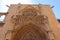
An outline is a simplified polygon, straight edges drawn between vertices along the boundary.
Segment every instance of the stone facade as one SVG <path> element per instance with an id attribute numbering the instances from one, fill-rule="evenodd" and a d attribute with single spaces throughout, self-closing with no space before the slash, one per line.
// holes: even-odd
<path id="1" fill-rule="evenodd" d="M 8 6 L 9 8 L 7 13 L 5 14 L 4 15 L 6 15 L 4 22 L 0 23 L 0 27 L 1 25 L 0 29 L 1 27 L 0 33 L 1 31 L 0 36 L 0 40 L 60 40 L 60 31 L 59 33 L 60 28 L 60 24 L 57 20 L 55 16 L 52 11 L 51 7 L 48 5 L 44 5 L 40 4 L 36 5 L 38 4 L 10 4 L 12 5 Z M 3 15 L 3 14 L 0 13 L 0 15 Z"/>

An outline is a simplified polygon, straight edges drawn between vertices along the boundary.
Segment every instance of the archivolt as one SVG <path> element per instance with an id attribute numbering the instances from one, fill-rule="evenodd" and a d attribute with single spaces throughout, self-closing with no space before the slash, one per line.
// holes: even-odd
<path id="1" fill-rule="evenodd" d="M 12 40 L 48 40 L 48 35 L 45 30 L 31 23 L 28 24 L 21 27 L 23 28 L 17 29 L 17 30 L 15 34 L 12 38 Z"/>

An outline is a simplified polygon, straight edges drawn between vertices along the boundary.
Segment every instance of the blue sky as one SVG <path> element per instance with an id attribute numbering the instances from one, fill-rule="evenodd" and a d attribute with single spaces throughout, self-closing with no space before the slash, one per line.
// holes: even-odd
<path id="1" fill-rule="evenodd" d="M 57 19 L 60 19 L 60 0 L 32 0 L 32 3 L 38 3 L 45 4 L 49 4 L 51 6 L 56 6 L 53 8 L 52 9 Z"/>
<path id="2" fill-rule="evenodd" d="M 22 4 L 49 4 L 51 6 L 56 6 L 53 8 L 52 9 L 57 19 L 60 19 L 60 0 L 0 0 L 0 12 L 7 12 L 8 8 L 7 9 L 6 5 L 15 4 L 21 3 Z M 4 17 L 1 17 L 0 20 L 4 19 Z"/>

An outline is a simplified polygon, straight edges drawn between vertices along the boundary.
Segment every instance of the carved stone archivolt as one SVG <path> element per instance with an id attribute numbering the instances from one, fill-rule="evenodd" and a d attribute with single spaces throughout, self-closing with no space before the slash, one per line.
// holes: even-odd
<path id="1" fill-rule="evenodd" d="M 48 40 L 49 38 L 48 39 L 48 35 L 43 28 L 43 31 L 41 27 L 40 29 L 38 26 L 31 23 L 30 23 L 26 25 L 24 25 L 20 28 L 17 29 L 15 33 L 15 36 L 14 34 L 11 40 Z"/>

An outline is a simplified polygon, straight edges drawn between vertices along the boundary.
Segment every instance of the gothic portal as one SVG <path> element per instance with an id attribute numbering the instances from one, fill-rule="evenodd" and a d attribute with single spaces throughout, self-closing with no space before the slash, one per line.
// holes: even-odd
<path id="1" fill-rule="evenodd" d="M 45 24 L 46 22 L 47 26 L 48 26 L 47 17 L 43 15 L 33 7 L 32 6 L 28 6 L 26 7 L 20 11 L 17 11 L 20 13 L 15 14 L 17 15 L 12 16 L 12 23 L 14 24 L 14 28 L 15 26 L 18 27 L 13 30 L 16 31 L 12 34 L 14 34 L 11 39 L 12 40 L 51 40 L 49 39 L 49 35 L 48 31 L 50 30 L 46 30 L 47 28 Z M 44 17 L 45 17 L 45 18 L 44 19 Z M 48 28 L 49 28 L 50 27 L 48 27 Z"/>
<path id="2" fill-rule="evenodd" d="M 8 5 L 9 9 L 7 13 L 8 14 L 3 14 L 6 15 L 4 22 L 1 23 L 3 27 L 4 28 L 0 30 L 1 34 L 0 32 L 1 37 L 0 35 L 0 40 L 60 40 L 60 35 L 59 37 L 60 33 L 58 32 L 59 28 L 57 26 L 57 24 L 59 24 L 56 19 L 55 16 L 54 17 L 52 10 L 51 12 L 51 7 L 48 5 L 44 5 L 40 4 L 36 5 L 38 4 L 35 5 L 35 4 L 30 5 L 32 4 L 27 5 L 29 4 L 11 4 L 9 7 Z M 2 14 L 0 14 L 0 15 L 4 15 Z M 0 24 L 0 26 L 1 26 L 1 25 Z"/>

